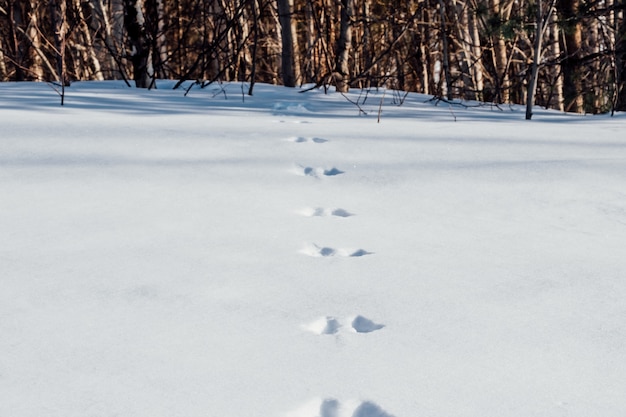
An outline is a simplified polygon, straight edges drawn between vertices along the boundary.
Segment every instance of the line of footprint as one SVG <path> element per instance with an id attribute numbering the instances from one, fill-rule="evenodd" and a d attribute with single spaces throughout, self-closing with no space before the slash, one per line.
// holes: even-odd
<path id="1" fill-rule="evenodd" d="M 306 255 L 314 257 L 329 257 L 333 256 L 344 257 L 361 257 L 374 253 L 361 248 L 336 248 L 310 243 L 303 248 L 300 252 Z M 318 179 L 337 176 L 346 172 L 334 167 L 328 168 L 297 165 L 294 172 L 298 175 L 312 177 Z M 354 214 L 342 208 L 325 208 L 318 207 L 301 210 L 300 214 L 309 217 L 321 217 L 332 216 L 345 218 L 353 216 Z M 315 137 L 294 137 L 287 140 L 296 143 L 311 143 L 322 144 L 329 141 L 326 139 Z"/>
<path id="2" fill-rule="evenodd" d="M 363 249 L 335 248 L 311 243 L 305 246 L 300 252 L 306 255 L 314 257 L 328 257 L 332 256 L 349 257 L 360 257 L 372 254 L 373 253 Z M 318 319 L 311 323 L 304 326 L 307 329 L 319 334 L 336 334 L 342 326 L 333 316 L 326 316 Z M 300 214 L 309 217 L 335 217 L 346 218 L 354 216 L 354 214 L 342 208 L 327 208 L 317 207 L 301 210 Z M 359 333 L 367 333 L 381 329 L 384 325 L 375 323 L 369 319 L 359 315 L 352 320 L 350 328 Z M 302 174 L 319 178 L 323 175 L 328 176 L 335 176 L 345 172 L 334 167 L 330 169 L 306 167 L 299 166 Z M 327 139 L 316 137 L 295 137 L 288 140 L 295 143 L 314 143 L 319 144 L 328 143 Z"/>
<path id="3" fill-rule="evenodd" d="M 314 399 L 293 413 L 293 417 L 393 417 L 372 401 L 359 401 L 349 400 L 341 402 L 334 398 L 325 398 L 323 399 Z M 359 333 L 371 333 L 384 328 L 385 324 L 377 323 L 361 315 L 357 315 L 343 320 L 338 319 L 333 316 L 322 317 L 302 326 L 303 329 L 318 335 L 336 335 L 344 330 Z M 334 248 L 311 243 L 299 252 L 314 257 L 328 257 L 332 256 L 351 257 L 361 257 L 373 253 L 362 249 L 356 249 Z M 348 218 L 355 214 L 341 208 L 327 208 L 317 207 L 301 210 L 300 214 L 307 217 L 333 217 Z M 324 168 L 308 167 L 299 165 L 295 168 L 297 174 L 318 179 L 340 175 L 346 173 L 334 167 L 328 169 Z M 316 137 L 295 137 L 288 139 L 295 143 L 310 143 L 323 144 L 329 140 Z"/>
<path id="4" fill-rule="evenodd" d="M 306 325 L 302 326 L 304 329 L 319 335 L 327 335 L 336 334 L 341 330 L 345 328 L 349 328 L 349 331 L 360 333 L 370 333 L 381 329 L 385 327 L 384 324 L 375 323 L 375 322 L 361 315 L 357 315 L 356 317 L 350 317 L 344 321 L 350 324 L 348 326 L 344 326 L 340 320 L 332 316 L 328 316 L 320 318 Z"/>
<path id="5" fill-rule="evenodd" d="M 348 400 L 341 402 L 333 398 L 316 398 L 303 405 L 298 409 L 287 415 L 287 417 L 394 417 L 384 411 L 380 406 L 375 403 L 370 401 Z"/>

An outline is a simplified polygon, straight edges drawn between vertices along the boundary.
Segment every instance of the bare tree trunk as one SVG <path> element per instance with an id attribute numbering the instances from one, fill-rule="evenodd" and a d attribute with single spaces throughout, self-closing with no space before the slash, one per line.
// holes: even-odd
<path id="1" fill-rule="evenodd" d="M 471 32 L 472 51 L 473 61 L 473 73 L 475 89 L 475 99 L 479 100 L 483 100 L 484 80 L 482 57 L 482 52 L 478 21 L 475 8 L 468 16 L 469 24 Z"/>
<path id="2" fill-rule="evenodd" d="M 21 1 L 13 0 L 9 6 L 9 21 L 11 26 L 10 30 L 11 38 L 14 54 L 15 81 L 22 81 L 26 79 L 25 69 L 26 59 L 26 46 L 18 33 L 22 30 L 23 22 L 23 12 L 21 6 Z"/>
<path id="3" fill-rule="evenodd" d="M 298 37 L 298 26 L 302 23 L 300 18 L 298 20 L 297 15 L 292 17 L 291 21 L 292 27 L 293 40 L 294 46 L 293 45 L 294 53 L 294 71 L 296 79 L 296 83 L 302 84 L 304 80 L 302 72 L 302 51 L 301 44 Z M 292 3 L 292 13 L 296 13 L 295 7 Z M 294 1 L 295 0 L 291 0 L 293 4 Z"/>
<path id="4" fill-rule="evenodd" d="M 439 5 L 440 23 L 440 32 L 442 55 L 442 70 L 444 74 L 445 84 L 446 89 L 445 93 L 448 100 L 452 99 L 453 96 L 452 85 L 450 70 L 449 49 L 448 40 L 448 35 L 446 14 L 446 10 L 444 0 L 438 0 Z"/>
<path id="5" fill-rule="evenodd" d="M 217 51 L 213 51 L 209 58 L 208 67 L 208 71 L 206 71 L 206 78 L 212 78 L 217 77 L 220 72 L 220 63 Z M 207 30 L 206 36 L 207 36 L 209 45 L 217 42 L 216 35 L 221 32 L 221 27 L 219 27 L 220 23 L 213 17 L 212 22 L 214 26 L 213 31 Z M 209 3 L 208 15 L 205 20 L 209 21 L 209 16 L 223 14 L 224 12 L 219 2 L 213 1 Z M 183 37 L 183 29 L 182 22 L 178 21 L 179 28 L 178 32 L 179 42 Z M 184 62 L 184 57 L 181 55 L 180 59 L 181 65 L 180 71 L 186 71 L 186 65 Z"/>
<path id="6" fill-rule="evenodd" d="M 617 31 L 616 53 L 617 91 L 617 98 L 615 108 L 618 111 L 626 111 L 626 8 L 623 12 L 623 17 Z M 626 0 L 621 0 L 619 3 L 622 7 L 626 7 Z"/>
<path id="7" fill-rule="evenodd" d="M 0 38 L 0 82 L 8 80 L 7 79 L 7 70 L 5 60 L 5 56 L 4 54 L 2 38 Z"/>
<path id="8" fill-rule="evenodd" d="M 508 65 L 508 61 L 506 43 L 502 34 L 496 32 L 492 37 L 493 47 L 493 52 L 494 64 L 496 72 L 496 101 L 502 103 L 506 103 L 510 101 L 510 81 L 507 69 Z M 489 0 L 489 5 L 492 15 L 497 18 L 502 22 L 508 20 L 508 14 L 502 5 L 500 0 Z"/>
<path id="9" fill-rule="evenodd" d="M 351 20 L 354 14 L 353 0 L 341 0 L 341 9 L 340 30 L 337 48 L 337 53 L 334 77 L 335 78 L 336 90 L 344 93 L 349 91 L 349 80 L 350 74 L 349 61 L 352 39 L 352 24 Z"/>
<path id="10" fill-rule="evenodd" d="M 41 50 L 42 46 L 40 32 L 38 26 L 38 3 L 34 0 L 30 0 L 30 6 L 29 21 L 27 29 L 27 36 L 31 43 L 30 54 L 30 73 L 35 81 L 41 81 L 44 79 L 43 60 L 44 56 Z"/>
<path id="11" fill-rule="evenodd" d="M 565 110 L 569 112 L 582 113 L 583 109 L 582 82 L 582 75 L 580 69 L 580 59 L 582 55 L 582 25 L 580 19 L 579 12 L 580 4 L 579 0 L 560 0 L 558 4 L 564 23 L 565 56 L 562 63 L 562 67 L 564 79 L 564 90 Z"/>
<path id="12" fill-rule="evenodd" d="M 561 111 L 564 111 L 563 84 L 563 79 L 561 71 L 561 66 L 556 64 L 551 66 L 551 76 L 553 80 L 553 91 L 551 95 L 553 97 L 553 107 Z M 553 12 L 549 32 L 551 58 L 555 61 L 560 57 L 561 53 L 559 38 L 560 29 L 559 28 L 558 17 L 556 13 Z"/>
<path id="13" fill-rule="evenodd" d="M 422 12 L 422 21 L 424 22 L 420 27 L 420 55 L 423 61 L 421 74 L 422 82 L 422 94 L 431 94 L 432 91 L 436 91 L 432 87 L 434 77 L 431 77 L 433 67 L 430 50 L 430 38 L 431 32 L 429 27 L 431 20 L 431 12 L 427 7 Z"/>
<path id="14" fill-rule="evenodd" d="M 536 25 L 534 47 L 533 59 L 530 78 L 528 82 L 528 88 L 526 98 L 526 120 L 530 120 L 532 117 L 532 109 L 535 103 L 535 95 L 536 91 L 539 65 L 541 61 L 543 48 L 543 38 L 549 23 L 553 8 L 553 3 L 548 4 L 548 9 L 544 15 L 543 5 L 542 0 L 537 0 L 536 9 Z"/>
<path id="15" fill-rule="evenodd" d="M 252 0 L 252 6 L 253 28 L 254 35 L 253 36 L 253 44 L 251 54 L 252 60 L 251 65 L 250 84 L 248 92 L 248 95 L 253 95 L 253 91 L 256 80 L 257 56 L 257 49 L 259 41 L 260 36 L 259 21 L 260 8 L 258 4 L 258 0 Z"/>
<path id="16" fill-rule="evenodd" d="M 525 116 L 526 120 L 531 120 L 532 116 L 532 111 L 535 101 L 535 94 L 537 83 L 538 69 L 541 58 L 542 46 L 542 38 L 543 28 L 542 21 L 543 15 L 542 0 L 537 0 L 536 9 L 536 24 L 533 59 L 531 67 L 531 74 L 528 83 L 528 91 L 526 97 L 526 114 Z"/>
<path id="17" fill-rule="evenodd" d="M 456 19 L 455 26 L 457 34 L 458 60 L 462 75 L 463 85 L 462 95 L 466 98 L 472 100 L 476 100 L 476 90 L 475 81 L 476 77 L 474 76 L 475 68 L 472 62 L 472 47 L 473 43 L 470 29 L 468 7 L 467 3 L 453 0 L 454 12 Z"/>
<path id="18" fill-rule="evenodd" d="M 595 114 L 599 113 L 604 107 L 606 97 L 604 93 L 603 83 L 601 79 L 604 75 L 601 68 L 600 60 L 596 58 L 588 64 L 588 70 L 590 70 L 590 75 L 587 83 L 583 83 L 583 89 L 591 94 L 592 98 L 586 102 L 592 106 L 592 112 Z M 585 55 L 600 56 L 601 49 L 600 46 L 599 19 L 590 19 L 585 22 L 585 35 L 583 38 L 583 47 Z M 591 13 L 595 13 L 597 10 L 591 10 Z"/>
<path id="19" fill-rule="evenodd" d="M 315 28 L 316 26 L 315 21 L 316 17 L 314 15 L 315 11 L 313 9 L 312 0 L 307 0 L 305 7 L 306 33 L 306 52 L 305 59 L 306 59 L 303 71 L 305 74 L 305 78 L 306 82 L 316 82 L 316 68 L 318 68 L 317 62 L 318 60 L 316 52 L 316 32 Z"/>
<path id="20" fill-rule="evenodd" d="M 165 32 L 165 6 L 163 0 L 156 0 L 156 4 L 157 32 L 155 41 L 156 43 L 156 51 L 158 52 L 159 74 L 164 78 L 168 78 L 170 73 L 168 69 L 168 47 L 167 38 Z"/>
<path id="21" fill-rule="evenodd" d="M 126 29 L 128 33 L 129 41 L 131 47 L 130 58 L 133 65 L 133 78 L 137 88 L 150 88 L 153 80 L 153 73 L 151 59 L 151 50 L 146 31 L 143 7 L 143 0 L 125 0 L 125 21 Z"/>
<path id="22" fill-rule="evenodd" d="M 60 85 L 61 106 L 64 106 L 65 92 L 65 87 L 70 85 L 67 75 L 65 60 L 66 42 L 66 38 L 68 30 L 67 19 L 67 5 L 66 0 L 49 0 L 49 11 L 55 45 L 54 45 L 57 68 L 55 76 Z"/>
<path id="23" fill-rule="evenodd" d="M 222 9 L 227 13 L 223 16 L 226 33 L 225 41 L 223 49 L 224 53 L 224 60 L 227 64 L 226 79 L 228 81 L 235 79 L 237 70 L 236 65 L 232 65 L 236 62 L 234 55 L 231 59 L 229 52 L 234 52 L 236 49 L 236 44 L 234 40 L 233 25 L 231 24 L 234 13 L 232 10 L 232 2 L 222 0 Z"/>
<path id="24" fill-rule="evenodd" d="M 68 83 L 65 67 L 65 40 L 67 32 L 66 11 L 66 0 L 50 0 L 49 5 L 51 23 L 54 32 L 53 34 L 55 45 L 55 52 L 57 67 L 56 80 L 61 84 L 62 88 L 69 84 Z M 62 102 L 63 100 L 64 90 L 62 90 Z"/>
<path id="25" fill-rule="evenodd" d="M 373 53 L 372 55 L 373 44 L 372 46 L 373 41 L 371 33 L 369 21 L 370 17 L 370 0 L 364 0 L 363 5 L 362 11 L 364 24 L 363 35 L 363 56 L 364 68 L 372 68 L 373 60 Z M 371 77 L 368 73 L 368 79 L 365 86 L 368 87 L 371 85 Z"/>
<path id="26" fill-rule="evenodd" d="M 296 76 L 294 66 L 295 57 L 294 46 L 294 36 L 292 24 L 292 1 L 288 0 L 277 0 L 277 6 L 280 25 L 280 31 L 282 48 L 281 57 L 281 68 L 283 84 L 288 87 L 296 87 Z"/>

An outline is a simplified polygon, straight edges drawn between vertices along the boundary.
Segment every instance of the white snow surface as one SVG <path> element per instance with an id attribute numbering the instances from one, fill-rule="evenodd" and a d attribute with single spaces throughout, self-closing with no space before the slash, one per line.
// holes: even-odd
<path id="1" fill-rule="evenodd" d="M 353 91 L 346 95 L 258 84 L 252 97 L 241 95 L 248 86 L 236 83 L 172 91 L 173 82 L 160 81 L 157 90 L 138 91 L 118 82 L 77 82 L 68 88 L 64 107 L 51 87 L 42 83 L 0 83 L 0 417 L 624 417 L 626 405 L 626 116 L 579 116 L 537 109 L 532 122 L 525 121 L 523 107 L 436 103 L 419 94 L 402 95 L 389 91 Z"/>

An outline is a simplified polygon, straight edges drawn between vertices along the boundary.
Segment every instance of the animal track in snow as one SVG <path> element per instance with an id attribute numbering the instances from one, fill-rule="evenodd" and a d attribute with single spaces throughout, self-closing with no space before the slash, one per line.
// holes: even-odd
<path id="1" fill-rule="evenodd" d="M 320 318 L 309 324 L 301 326 L 306 330 L 319 335 L 323 335 L 336 334 L 341 326 L 337 319 L 331 316 L 329 316 Z"/>
<path id="2" fill-rule="evenodd" d="M 385 327 L 384 324 L 380 324 L 373 321 L 358 314 L 352 321 L 351 326 L 355 332 L 362 333 L 368 333 L 376 331 L 381 329 Z"/>
<path id="3" fill-rule="evenodd" d="M 332 256 L 347 257 L 360 257 L 372 254 L 374 252 L 370 252 L 363 249 L 337 249 L 329 247 L 322 247 L 315 244 L 310 244 L 300 251 L 302 253 L 314 257 L 328 257 Z"/>
<path id="4" fill-rule="evenodd" d="M 340 208 L 324 208 L 318 207 L 316 208 L 307 208 L 300 211 L 301 214 L 307 217 L 324 217 L 329 216 L 342 217 L 344 218 L 353 216 L 354 214 L 347 211 L 347 210 Z"/>
<path id="5" fill-rule="evenodd" d="M 288 139 L 290 141 L 296 143 L 315 143 L 319 144 L 328 142 L 328 140 L 323 138 L 315 137 L 293 137 Z"/>
<path id="6" fill-rule="evenodd" d="M 394 417 L 385 411 L 377 404 L 371 401 L 365 401 L 349 400 L 342 402 L 334 398 L 317 398 L 312 400 L 293 412 L 287 414 L 288 417 Z"/>
<path id="7" fill-rule="evenodd" d="M 373 402 L 366 401 L 359 404 L 352 414 L 352 417 L 393 417 L 392 415 L 384 411 L 380 406 Z"/>
<path id="8" fill-rule="evenodd" d="M 332 176 L 336 176 L 345 173 L 345 171 L 340 170 L 337 168 L 333 167 L 329 169 L 317 167 L 318 168 L 312 167 L 297 166 L 296 171 L 299 175 L 310 176 L 315 178 L 319 178 Z"/>
<path id="9" fill-rule="evenodd" d="M 362 333 L 370 333 L 381 329 L 386 326 L 383 324 L 377 323 L 361 315 L 356 315 L 358 316 L 346 318 L 345 322 L 351 324 L 348 326 L 343 326 L 339 320 L 332 316 L 328 316 L 322 317 L 308 324 L 302 326 L 303 329 L 319 335 L 328 335 L 337 334 L 341 328 L 349 328 L 351 332 Z"/>

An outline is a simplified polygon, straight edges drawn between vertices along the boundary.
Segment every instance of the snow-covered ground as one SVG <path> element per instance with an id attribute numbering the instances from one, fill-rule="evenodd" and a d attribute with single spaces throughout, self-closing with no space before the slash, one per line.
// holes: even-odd
<path id="1" fill-rule="evenodd" d="M 538 110 L 532 122 L 526 122 L 523 108 L 467 107 L 430 102 L 426 96 L 409 95 L 401 107 L 394 92 L 353 92 L 347 95 L 256 85 L 254 97 L 243 96 L 241 83 L 192 89 L 187 97 L 163 81 L 155 91 L 138 91 L 118 82 L 72 84 L 62 108 L 57 95 L 46 84 L 0 84 L 0 417 L 624 417 L 626 405 L 626 116 L 576 116 Z"/>

